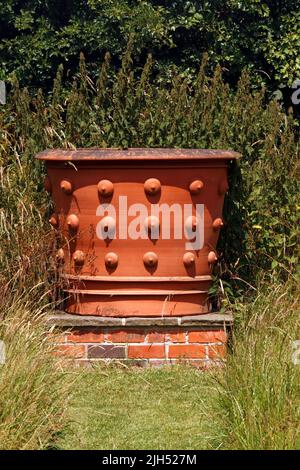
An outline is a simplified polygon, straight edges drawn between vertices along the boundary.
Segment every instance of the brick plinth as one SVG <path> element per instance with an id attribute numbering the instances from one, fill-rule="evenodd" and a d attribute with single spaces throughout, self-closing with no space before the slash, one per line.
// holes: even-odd
<path id="1" fill-rule="evenodd" d="M 57 355 L 83 363 L 99 361 L 120 361 L 140 366 L 171 364 L 188 361 L 190 363 L 200 367 L 206 367 L 223 364 L 225 359 L 228 334 L 232 324 L 232 317 L 228 314 L 212 313 L 205 315 L 187 317 L 131 318 L 91 317 L 78 316 L 62 313 L 56 313 L 49 316 L 48 321 L 52 331 L 59 330 L 60 334 L 53 337 L 57 346 Z"/>

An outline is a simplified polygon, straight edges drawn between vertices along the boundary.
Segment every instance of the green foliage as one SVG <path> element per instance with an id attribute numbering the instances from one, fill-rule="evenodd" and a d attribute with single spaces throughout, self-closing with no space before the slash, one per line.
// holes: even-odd
<path id="1" fill-rule="evenodd" d="M 299 266 L 299 196 L 300 192 L 298 139 L 292 115 L 286 116 L 276 102 L 266 102 L 264 89 L 252 91 L 249 75 L 244 71 L 234 93 L 223 80 L 220 67 L 216 67 L 213 77 L 206 73 L 207 61 L 205 57 L 195 81 L 191 83 L 173 71 L 167 84 L 159 77 L 152 79 L 152 59 L 150 55 L 142 71 L 136 72 L 132 65 L 133 44 L 130 42 L 116 75 L 110 65 L 110 55 L 106 55 L 96 80 L 90 78 L 82 54 L 79 70 L 70 89 L 61 88 L 62 68 L 58 70 L 51 96 L 45 100 L 41 90 L 31 97 L 26 88 L 22 89 L 15 83 L 7 104 L 1 108 L 0 160 L 2 164 L 1 209 L 1 232 L 2 248 L 0 259 L 10 273 L 13 269 L 13 259 L 20 260 L 24 256 L 15 248 L 10 250 L 8 246 L 22 246 L 22 239 L 35 247 L 33 240 L 39 241 L 47 208 L 43 185 L 41 164 L 33 158 L 39 150 L 51 147 L 150 147 L 225 148 L 237 150 L 243 155 L 239 163 L 231 172 L 231 190 L 225 202 L 225 217 L 227 223 L 219 245 L 222 278 L 229 292 L 238 292 L 243 282 L 254 283 L 258 274 L 263 271 L 283 278 Z"/>
<path id="2" fill-rule="evenodd" d="M 249 450 L 260 449 L 267 450 L 300 449 L 300 399 L 299 395 L 300 379 L 300 367 L 292 361 L 292 355 L 297 351 L 293 347 L 293 341 L 298 341 L 300 329 L 299 317 L 300 295 L 299 284 L 290 278 L 286 284 L 258 285 L 256 299 L 248 304 L 237 303 L 233 309 L 237 323 L 232 340 L 232 351 L 227 360 L 226 369 L 214 378 L 212 383 L 217 393 L 213 395 L 214 399 L 206 404 L 206 412 L 214 417 L 210 435 L 216 438 L 211 440 L 212 448 Z"/>
<path id="3" fill-rule="evenodd" d="M 100 62 L 107 51 L 112 55 L 114 64 L 118 64 L 130 36 L 135 35 L 135 57 L 139 56 L 143 59 L 148 52 L 154 54 L 156 68 L 167 74 L 171 65 L 176 65 L 187 78 L 192 79 L 204 53 L 209 53 L 212 68 L 220 62 L 226 71 L 226 78 L 234 82 L 246 66 L 257 84 L 264 82 L 273 89 L 282 82 L 290 86 L 295 79 L 299 78 L 300 64 L 298 56 L 299 44 L 299 0 L 226 0 L 191 0 L 187 1 L 177 0 L 170 1 L 154 0 L 66 0 L 63 6 L 59 0 L 40 1 L 34 0 L 3 0 L 1 4 L 0 23 L 0 32 L 1 77 L 10 80 L 13 75 L 17 76 L 23 86 L 49 86 L 59 64 L 64 63 L 67 81 L 74 74 L 80 52 L 84 53 L 91 66 L 91 75 L 95 77 Z"/>

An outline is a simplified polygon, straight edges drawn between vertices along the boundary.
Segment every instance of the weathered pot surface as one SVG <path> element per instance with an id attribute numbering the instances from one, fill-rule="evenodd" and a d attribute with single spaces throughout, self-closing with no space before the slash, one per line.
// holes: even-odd
<path id="1" fill-rule="evenodd" d="M 55 210 L 49 221 L 57 233 L 60 245 L 56 257 L 59 269 L 65 281 L 66 301 L 66 312 L 77 314 L 112 316 L 149 316 L 194 315 L 209 312 L 208 291 L 210 286 L 212 268 L 217 259 L 216 244 L 223 225 L 222 214 L 224 196 L 228 188 L 227 178 L 228 162 L 240 156 L 235 152 L 220 150 L 177 149 L 91 149 L 72 150 L 47 150 L 38 154 L 37 158 L 46 162 L 48 176 L 44 187 L 52 194 Z"/>

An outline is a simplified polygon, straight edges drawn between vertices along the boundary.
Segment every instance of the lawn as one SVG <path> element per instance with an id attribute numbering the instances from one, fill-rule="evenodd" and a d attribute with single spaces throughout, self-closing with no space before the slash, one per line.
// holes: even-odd
<path id="1" fill-rule="evenodd" d="M 160 369 L 148 369 L 98 366 L 94 369 L 81 372 L 76 383 L 77 387 L 70 409 L 71 424 L 61 439 L 60 447 L 64 449 L 200 449 L 208 447 L 208 430 L 211 424 L 212 417 L 206 418 L 203 402 L 210 397 L 213 392 L 208 383 L 207 374 L 190 367 L 182 366 Z"/>

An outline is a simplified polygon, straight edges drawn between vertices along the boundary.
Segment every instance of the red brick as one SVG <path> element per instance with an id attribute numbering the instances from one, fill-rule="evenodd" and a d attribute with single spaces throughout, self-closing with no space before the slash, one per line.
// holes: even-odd
<path id="1" fill-rule="evenodd" d="M 189 334 L 189 342 L 192 343 L 215 343 L 220 342 L 225 343 L 226 341 L 226 332 L 223 330 L 217 330 L 215 331 L 190 331 Z"/>
<path id="2" fill-rule="evenodd" d="M 160 359 L 165 357 L 165 349 L 164 345 L 160 345 L 149 344 L 145 345 L 129 345 L 128 348 L 128 358 L 155 358 Z"/>
<path id="3" fill-rule="evenodd" d="M 214 359 L 221 359 L 225 358 L 226 354 L 226 347 L 223 343 L 223 345 L 210 345 L 208 348 L 208 354 L 209 358 Z"/>
<path id="4" fill-rule="evenodd" d="M 76 359 L 85 357 L 85 347 L 84 345 L 74 344 L 60 344 L 56 349 L 55 354 L 59 356 L 69 357 L 72 358 Z"/>
<path id="5" fill-rule="evenodd" d="M 126 355 L 126 347 L 123 345 L 106 344 L 103 344 L 99 345 L 90 345 L 88 346 L 88 350 L 87 352 L 88 358 L 99 359 L 107 358 L 118 359 L 125 359 Z"/>
<path id="6" fill-rule="evenodd" d="M 202 345 L 188 344 L 179 344 L 177 345 L 170 345 L 169 348 L 169 358 L 205 358 L 206 356 L 206 347 Z"/>
<path id="7" fill-rule="evenodd" d="M 172 342 L 177 343 L 185 343 L 186 341 L 186 331 L 184 331 L 179 329 L 177 330 L 171 330 L 167 335 L 167 339 Z"/>
<path id="8" fill-rule="evenodd" d="M 159 331 L 152 331 L 148 333 L 148 335 L 147 339 L 149 343 L 164 343 L 165 341 L 165 333 L 163 333 Z"/>
<path id="9" fill-rule="evenodd" d="M 93 343 L 102 342 L 104 338 L 103 333 L 98 329 L 88 329 L 85 328 L 83 329 L 74 330 L 67 336 L 67 340 L 72 342 L 85 343 Z"/>
<path id="10" fill-rule="evenodd" d="M 133 329 L 129 330 L 115 329 L 116 330 L 111 330 L 106 333 L 106 340 L 111 342 L 114 343 L 129 343 L 144 342 L 146 334 L 143 330 Z"/>

